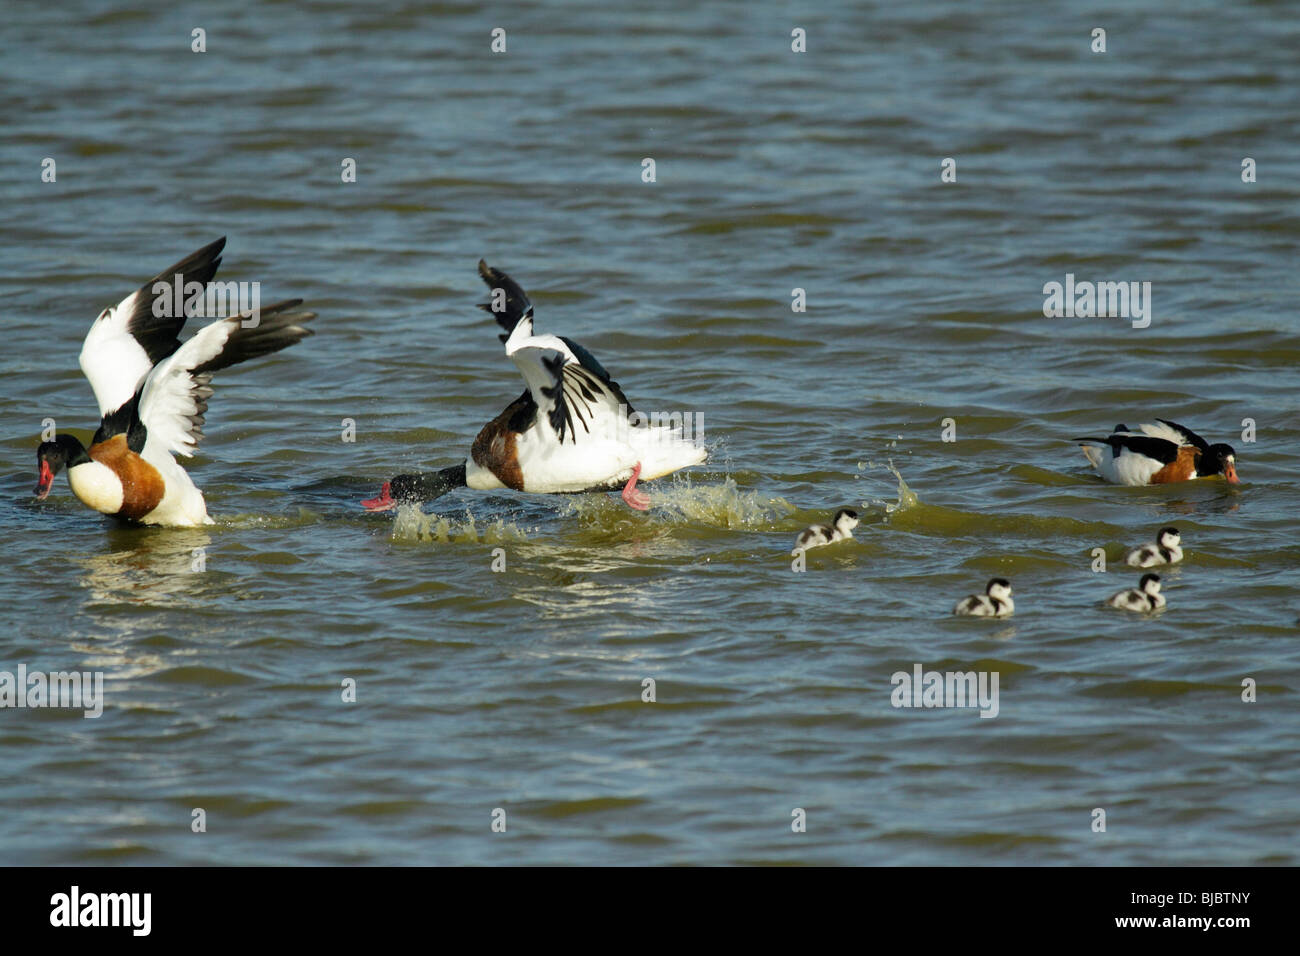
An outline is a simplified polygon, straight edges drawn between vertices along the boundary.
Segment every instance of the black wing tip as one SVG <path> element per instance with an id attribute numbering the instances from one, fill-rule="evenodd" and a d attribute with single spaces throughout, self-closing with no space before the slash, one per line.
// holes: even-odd
<path id="1" fill-rule="evenodd" d="M 1181 432 L 1191 437 L 1198 437 L 1191 429 L 1176 422 L 1169 420 L 1157 417 L 1155 421 Z"/>
<path id="2" fill-rule="evenodd" d="M 222 236 L 200 248 L 188 258 L 199 260 L 216 258 L 224 249 L 227 242 L 227 236 Z"/>
<path id="3" fill-rule="evenodd" d="M 153 282 L 169 280 L 176 274 L 184 274 L 187 281 L 196 281 L 206 284 L 216 273 L 221 263 L 220 257 L 228 239 L 223 235 L 187 256 L 159 274 L 148 286 L 152 287 Z"/>
<path id="4" fill-rule="evenodd" d="M 193 376 L 211 375 L 218 371 L 246 361 L 283 350 L 315 334 L 313 329 L 303 326 L 316 317 L 316 313 L 288 311 L 303 300 L 298 299 L 281 302 L 260 310 L 258 324 L 249 326 L 243 325 L 243 319 L 251 317 L 251 312 L 227 317 L 224 321 L 232 324 L 234 328 L 219 354 L 191 370 Z"/>
<path id="5" fill-rule="evenodd" d="M 517 284 L 505 273 L 487 264 L 481 257 L 476 268 L 480 277 L 490 290 L 500 287 L 505 289 L 508 297 L 517 292 L 522 293 Z M 491 311 L 490 304 L 480 304 L 480 307 Z"/>
<path id="6" fill-rule="evenodd" d="M 127 320 L 127 329 L 145 351 L 150 361 L 156 364 L 172 354 L 180 347 L 179 333 L 186 320 L 184 312 L 177 307 L 162 316 L 153 314 L 158 295 L 153 291 L 161 283 L 166 285 L 168 291 L 161 294 L 170 296 L 176 276 L 180 275 L 185 283 L 196 282 L 206 286 L 214 277 L 222 262 L 220 255 L 226 244 L 226 237 L 222 236 L 187 256 L 161 272 L 140 288 L 136 305 Z"/>
<path id="7" fill-rule="evenodd" d="M 222 236 L 199 251 L 196 255 L 204 258 L 210 260 L 211 275 L 214 276 L 219 269 L 222 262 L 222 254 L 227 242 L 227 238 Z"/>
<path id="8" fill-rule="evenodd" d="M 303 303 L 301 297 L 278 302 L 258 309 L 257 313 L 259 320 L 258 325 L 245 327 L 251 330 L 266 326 L 268 322 L 277 327 L 285 327 L 299 323 L 309 322 L 317 318 L 317 313 L 310 311 L 292 311 Z M 237 314 L 226 317 L 225 321 L 241 323 L 254 315 L 251 309 Z M 307 334 L 315 334 L 310 330 L 303 330 Z"/>
<path id="9" fill-rule="evenodd" d="M 262 316 L 285 316 L 291 314 L 305 316 L 304 321 L 317 317 L 317 313 L 307 310 L 291 312 L 303 304 L 304 299 L 297 298 L 274 303 L 259 310 Z"/>
<path id="10" fill-rule="evenodd" d="M 502 290 L 505 295 L 504 309 L 493 309 L 493 303 L 476 303 L 477 307 L 493 316 L 495 320 L 507 334 L 506 338 L 502 338 L 503 343 L 522 320 L 533 318 L 533 305 L 527 294 L 521 286 L 507 274 L 490 266 L 481 258 L 478 263 L 478 271 L 480 276 L 491 291 Z"/>

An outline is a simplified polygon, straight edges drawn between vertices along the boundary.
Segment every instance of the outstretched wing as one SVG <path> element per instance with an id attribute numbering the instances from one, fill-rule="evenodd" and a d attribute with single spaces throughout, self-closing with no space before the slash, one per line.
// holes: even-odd
<path id="1" fill-rule="evenodd" d="M 561 443 L 567 438 L 576 444 L 580 434 L 592 434 L 594 422 L 604 414 L 628 419 L 634 411 L 619 385 L 589 351 L 569 338 L 551 335 L 534 336 L 533 306 L 524 289 L 506 274 L 479 260 L 479 274 L 493 292 L 493 302 L 479 304 L 479 308 L 492 313 L 505 332 L 499 336 L 511 358 L 522 373 L 540 415 L 547 421 Z"/>
<path id="2" fill-rule="evenodd" d="M 249 314 L 243 313 L 211 323 L 154 368 L 142 386 L 139 403 L 139 416 L 146 428 L 151 441 L 159 441 L 171 453 L 191 457 L 202 435 L 201 430 L 212 390 L 209 383 L 214 372 L 246 360 L 277 351 L 296 343 L 313 333 L 301 325 L 315 317 L 314 313 L 294 310 L 303 300 L 293 299 L 262 308 L 257 326 L 246 327 L 243 323 Z"/>
<path id="3" fill-rule="evenodd" d="M 179 275 L 182 290 L 190 282 L 206 285 L 214 276 L 221 262 L 220 255 L 226 241 L 224 237 L 201 249 L 160 273 L 112 308 L 106 309 L 97 317 L 86 337 L 80 355 L 80 365 L 94 392 L 102 416 L 120 408 L 131 399 L 143 379 L 157 363 L 174 353 L 180 346 L 179 334 L 186 320 L 183 301 L 174 303 L 171 299 Z M 163 295 L 167 295 L 166 308 L 157 308 L 166 315 L 155 315 L 155 303 Z M 154 289 L 157 283 L 166 283 L 169 292 L 155 294 Z"/>

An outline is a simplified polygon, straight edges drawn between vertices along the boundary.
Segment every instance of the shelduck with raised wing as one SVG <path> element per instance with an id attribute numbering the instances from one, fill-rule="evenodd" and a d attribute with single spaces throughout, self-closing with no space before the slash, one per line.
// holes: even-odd
<path id="1" fill-rule="evenodd" d="M 232 365 L 288 347 L 312 333 L 302 325 L 315 315 L 295 310 L 302 300 L 294 299 L 261 308 L 255 317 L 250 311 L 216 319 L 183 344 L 178 336 L 187 318 L 183 307 L 158 309 L 155 285 L 174 283 L 207 285 L 216 273 L 225 241 L 224 236 L 178 263 L 97 317 L 83 344 L 79 361 L 96 397 L 102 419 L 88 449 L 73 435 L 61 434 L 37 447 L 39 477 L 35 492 L 38 499 L 47 497 L 57 474 L 66 468 L 72 493 L 87 506 L 102 513 L 140 524 L 186 527 L 210 523 L 203 495 L 173 455 L 192 456 L 201 438 L 212 374 Z"/>
<path id="2" fill-rule="evenodd" d="M 633 509 L 647 510 L 650 500 L 636 485 L 705 461 L 707 449 L 686 439 L 677 428 L 649 424 L 634 411 L 619 385 L 589 351 L 566 336 L 534 334 L 533 306 L 524 290 L 512 278 L 479 260 L 479 274 L 494 294 L 492 302 L 478 306 L 494 315 L 504 332 L 498 336 L 527 385 L 522 394 L 477 434 L 466 462 L 431 473 L 399 475 L 385 482 L 378 497 L 361 502 L 368 510 L 378 511 L 434 499 L 460 486 L 483 491 L 502 488 L 535 493 L 568 493 L 622 489 L 622 499 Z"/>

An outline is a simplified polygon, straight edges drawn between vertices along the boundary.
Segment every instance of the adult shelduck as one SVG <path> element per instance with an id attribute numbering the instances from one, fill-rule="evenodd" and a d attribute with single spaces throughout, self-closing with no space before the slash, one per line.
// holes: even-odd
<path id="1" fill-rule="evenodd" d="M 1012 598 L 1012 589 L 1009 581 L 1003 578 L 993 578 L 987 583 L 985 595 L 975 594 L 962 599 L 954 608 L 953 614 L 967 616 L 981 616 L 1006 617 L 1014 614 L 1014 602 Z"/>
<path id="2" fill-rule="evenodd" d="M 1131 566 L 1142 568 L 1165 564 L 1174 564 L 1182 561 L 1181 536 L 1175 527 L 1166 527 L 1161 529 L 1155 542 L 1146 544 L 1130 551 L 1126 558 L 1126 563 Z"/>
<path id="3" fill-rule="evenodd" d="M 1229 484 L 1239 483 L 1235 465 L 1235 450 L 1229 445 L 1221 443 L 1212 445 L 1183 425 L 1157 418 L 1157 424 L 1142 424 L 1136 432 L 1121 424 L 1106 438 L 1078 438 L 1084 454 L 1106 481 L 1127 486 L 1170 483 L 1222 474 Z"/>
<path id="4" fill-rule="evenodd" d="M 186 320 L 187 290 L 183 302 L 173 302 L 175 289 L 206 287 L 220 266 L 224 236 L 176 264 L 96 318 L 83 344 L 79 363 L 95 394 L 103 418 L 88 449 L 76 437 L 63 433 L 37 447 L 39 482 L 34 492 L 39 500 L 47 497 L 57 473 L 66 467 L 71 490 L 84 504 L 102 513 L 140 524 L 187 527 L 210 523 L 203 495 L 173 455 L 192 456 L 201 436 L 213 372 L 293 345 L 312 333 L 301 325 L 315 315 L 294 310 L 303 300 L 294 299 L 216 319 L 183 344 L 177 338 Z"/>
<path id="5" fill-rule="evenodd" d="M 798 535 L 792 554 L 844 540 L 852 537 L 852 530 L 860 524 L 857 512 L 851 509 L 841 508 L 834 515 L 830 525 L 813 525 Z"/>
<path id="6" fill-rule="evenodd" d="M 466 462 L 431 473 L 399 475 L 384 483 L 378 496 L 361 502 L 370 511 L 384 511 L 402 504 L 432 500 L 458 487 L 485 490 L 504 488 L 535 493 L 568 493 L 622 489 L 622 499 L 634 509 L 648 510 L 649 498 L 637 488 L 637 482 L 655 479 L 705 461 L 706 449 L 685 439 L 678 428 L 650 424 L 633 409 L 617 382 L 584 347 L 564 336 L 534 334 L 533 306 L 524 290 L 512 278 L 479 260 L 478 273 L 492 291 L 492 302 L 478 306 L 493 314 L 504 332 L 498 336 L 528 385 L 521 395 L 478 433 Z"/>
<path id="7" fill-rule="evenodd" d="M 1106 602 L 1109 606 L 1137 612 L 1150 612 L 1166 606 L 1166 599 L 1161 593 L 1161 579 L 1156 573 L 1146 573 L 1140 580 L 1138 588 L 1124 590 L 1115 594 Z"/>

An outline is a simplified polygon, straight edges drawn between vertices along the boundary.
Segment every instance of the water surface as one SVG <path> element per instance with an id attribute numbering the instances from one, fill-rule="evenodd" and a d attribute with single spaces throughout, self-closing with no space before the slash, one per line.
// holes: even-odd
<path id="1" fill-rule="evenodd" d="M 4 17 L 3 89 L 3 453 L 0 669 L 103 670 L 108 701 L 97 721 L 59 710 L 0 710 L 0 859 L 7 863 L 373 863 L 1294 864 L 1300 778 L 1297 425 L 1300 19 L 1290 4 L 952 5 L 925 1 L 899 5 L 529 5 L 486 12 L 471 4 L 237 4 L 200 13 L 98 4 L 14 5 Z M 217 523 L 201 530 L 124 529 L 80 507 L 61 479 L 46 503 L 31 499 L 41 419 L 88 436 L 97 414 L 76 356 L 91 319 L 161 268 L 221 234 L 230 237 L 220 278 L 261 282 L 264 299 L 301 295 L 319 315 L 313 339 L 218 377 L 195 475 Z M 479 257 L 513 274 L 534 296 L 539 328 L 580 340 L 614 373 L 638 408 L 703 415 L 710 463 L 655 487 L 651 512 L 634 514 L 618 500 L 456 492 L 419 514 L 367 515 L 356 504 L 396 472 L 451 465 L 522 386 L 483 313 Z M 1104 487 L 1068 439 L 1156 414 L 1237 445 L 1242 486 Z M 999 673 L 1000 715 L 890 707 L 890 674 L 914 666 Z M 1070 274 L 1093 281 L 1151 281 L 1154 321 L 1044 318 L 1042 285 Z M 1188 559 L 1165 576 L 1169 610 L 1149 620 L 1100 607 L 1138 575 L 1113 565 L 1169 522 L 1181 529 Z M 794 535 L 844 505 L 864 513 L 856 541 L 809 554 L 806 573 L 790 570 Z M 1002 623 L 952 619 L 952 604 L 996 574 L 1014 582 L 1018 614 Z M 507 53 L 490 54 L 490 29 L 507 29 Z M 792 27 L 808 30 L 808 53 L 790 52 Z M 1105 55 L 1088 50 L 1094 26 L 1109 31 Z M 193 28 L 207 29 L 207 54 L 189 51 Z M 40 182 L 42 158 L 57 159 L 57 183 Z M 944 157 L 957 159 L 957 183 L 939 181 Z M 1241 182 L 1242 158 L 1257 160 L 1258 182 Z M 191 833 L 192 809 L 207 811 L 207 833 Z M 792 809 L 807 811 L 807 833 L 791 833 Z M 1241 702 L 1242 679 L 1258 682 L 1258 702 Z"/>

